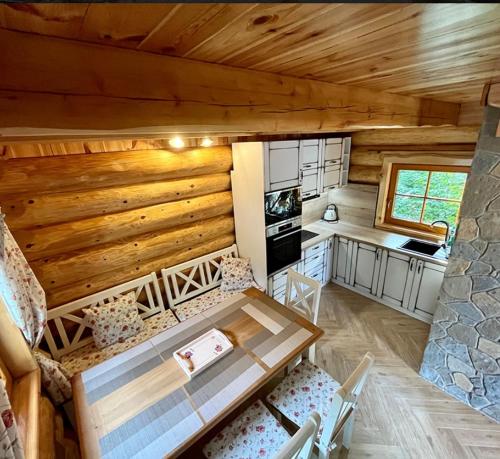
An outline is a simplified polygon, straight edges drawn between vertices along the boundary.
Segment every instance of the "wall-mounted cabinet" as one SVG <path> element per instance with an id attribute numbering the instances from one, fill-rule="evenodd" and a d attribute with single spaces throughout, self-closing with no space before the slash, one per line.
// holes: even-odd
<path id="1" fill-rule="evenodd" d="M 389 306 L 403 311 L 428 322 L 432 321 L 440 288 L 444 275 L 445 267 L 440 265 L 366 243 L 359 242 L 340 236 L 334 236 L 334 248 L 332 281 Z"/>
<path id="2" fill-rule="evenodd" d="M 311 198 L 321 193 L 347 184 L 351 140 L 349 136 L 344 138 L 309 139 L 286 141 L 274 141 L 265 143 L 265 191 L 268 192 L 302 185 L 303 199 Z"/>
<path id="3" fill-rule="evenodd" d="M 264 147 L 265 187 L 266 192 L 288 188 L 301 185 L 302 165 L 302 151 L 299 147 L 299 140 L 281 141 L 265 142 Z"/>

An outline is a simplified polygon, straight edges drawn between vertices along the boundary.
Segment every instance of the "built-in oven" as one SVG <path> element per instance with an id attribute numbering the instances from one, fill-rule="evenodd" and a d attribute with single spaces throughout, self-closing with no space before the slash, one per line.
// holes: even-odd
<path id="1" fill-rule="evenodd" d="M 295 187 L 288 189 L 266 193 L 264 197 L 265 201 L 265 220 L 266 228 L 279 223 L 283 223 L 298 217 L 301 217 L 302 211 L 302 202 L 301 187 Z"/>
<path id="2" fill-rule="evenodd" d="M 267 264 L 267 270 L 268 276 L 296 263 L 301 260 L 301 217 L 296 217 L 282 223 L 272 225 L 266 228 Z"/>

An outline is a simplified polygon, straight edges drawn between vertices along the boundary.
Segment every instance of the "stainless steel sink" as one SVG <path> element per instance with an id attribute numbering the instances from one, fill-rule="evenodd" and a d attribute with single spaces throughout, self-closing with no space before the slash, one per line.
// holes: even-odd
<path id="1" fill-rule="evenodd" d="M 414 239 L 410 239 L 400 246 L 401 249 L 412 252 L 417 253 L 424 255 L 432 256 L 436 254 L 440 249 L 441 245 L 433 243 L 427 242 L 422 241 Z"/>

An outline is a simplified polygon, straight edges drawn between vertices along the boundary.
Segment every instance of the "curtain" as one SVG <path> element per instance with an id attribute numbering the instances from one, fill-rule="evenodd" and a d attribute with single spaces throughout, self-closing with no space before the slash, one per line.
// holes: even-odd
<path id="1" fill-rule="evenodd" d="M 46 324 L 46 304 L 44 291 L 39 283 L 4 221 L 3 216 L 0 212 L 0 292 L 15 323 L 20 328 L 31 348 L 38 345 L 43 335 L 43 331 Z"/>
<path id="2" fill-rule="evenodd" d="M 16 423 L 6 391 L 4 381 L 0 379 L 0 448 L 0 459 L 24 459 L 24 454 L 21 443 L 18 437 L 18 431 Z"/>
<path id="3" fill-rule="evenodd" d="M 0 294 L 4 300 L 11 316 L 18 327 L 22 332 L 31 349 L 35 349 L 42 339 L 46 321 L 47 313 L 45 293 L 4 221 L 4 215 L 0 213 Z M 40 366 L 43 385 L 55 404 L 60 404 L 71 398 L 71 386 L 67 377 L 59 363 L 35 351 L 34 356 Z"/>

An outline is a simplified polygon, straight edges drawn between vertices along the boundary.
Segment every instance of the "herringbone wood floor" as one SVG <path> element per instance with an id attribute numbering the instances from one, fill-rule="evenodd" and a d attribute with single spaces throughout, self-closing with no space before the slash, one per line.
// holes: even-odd
<path id="1" fill-rule="evenodd" d="M 364 390 L 357 415 L 352 445 L 347 458 L 423 458 L 427 459 L 470 458 L 483 459 L 500 458 L 500 425 L 494 422 L 446 394 L 418 376 L 418 371 L 430 326 L 334 284 L 330 284 L 323 288 L 319 324 L 326 332 L 317 347 L 317 364 L 328 370 L 338 381 L 343 382 L 360 361 L 365 352 L 370 351 L 375 355 L 376 361 Z"/>

